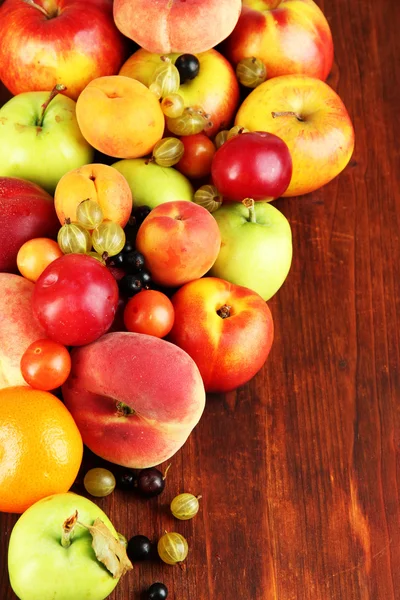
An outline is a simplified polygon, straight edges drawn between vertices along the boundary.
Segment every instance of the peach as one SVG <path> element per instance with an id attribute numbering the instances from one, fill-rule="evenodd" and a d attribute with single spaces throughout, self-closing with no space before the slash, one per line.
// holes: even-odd
<path id="1" fill-rule="evenodd" d="M 63 398 L 78 426 L 84 442 L 94 453 L 111 462 L 130 468 L 144 468 L 156 465 L 168 459 L 182 446 L 201 417 L 205 404 L 205 392 L 200 374 L 193 360 L 182 350 L 168 342 L 148 335 L 125 332 L 115 332 L 107 334 L 92 344 L 73 350 L 71 375 L 63 387 Z"/>
<path id="2" fill-rule="evenodd" d="M 200 371 L 207 392 L 225 392 L 235 389 L 250 380 L 261 368 L 267 359 L 273 342 L 274 330 L 272 317 L 269 307 L 257 293 L 247 288 L 229 283 L 219 278 L 207 277 L 183 286 L 172 298 L 175 314 L 175 320 L 169 339 L 187 352 L 196 363 Z"/>
<path id="3" fill-rule="evenodd" d="M 221 236 L 217 223 L 211 214 L 204 208 L 194 203 L 183 201 L 172 201 L 157 206 L 145 220 L 139 229 L 136 241 L 136 247 L 145 257 L 147 266 L 152 274 L 152 278 L 156 283 L 171 287 L 177 287 L 203 276 L 213 265 L 219 253 L 221 242 Z"/>
<path id="4" fill-rule="evenodd" d="M 47 337 L 44 331 L 34 319 L 31 306 L 34 284 L 21 276 L 7 273 L 0 273 L 0 316 L 0 389 L 13 386 L 27 385 L 21 373 L 20 362 L 23 354 L 30 344 L 36 341 Z"/>
<path id="5" fill-rule="evenodd" d="M 159 102 L 154 95 L 140 82 L 124 76 L 117 76 L 102 77 L 95 79 L 89 83 L 79 96 L 76 106 L 76 114 L 79 126 L 83 135 L 89 144 L 104 154 L 119 158 L 135 158 L 147 155 L 162 137 L 164 130 L 165 121 Z"/>
<path id="6" fill-rule="evenodd" d="M 141 0 L 114 0 L 114 20 L 119 30 L 126 36 L 148 51 L 162 54 L 171 52 L 188 53 L 194 53 L 206 51 L 217 45 L 232 32 L 239 18 L 241 10 L 241 0 L 185 0 L 159 0 L 155 1 Z"/>
<path id="7" fill-rule="evenodd" d="M 56 188 L 54 200 L 56 212 L 61 224 L 65 223 L 66 218 L 70 218 L 71 222 L 76 222 L 76 210 L 82 200 L 89 199 L 96 201 L 101 207 L 105 220 L 113 221 L 124 227 L 128 221 L 132 210 L 132 194 L 129 186 L 124 176 L 112 167 L 102 164 L 89 164 L 69 172 L 61 178 Z"/>

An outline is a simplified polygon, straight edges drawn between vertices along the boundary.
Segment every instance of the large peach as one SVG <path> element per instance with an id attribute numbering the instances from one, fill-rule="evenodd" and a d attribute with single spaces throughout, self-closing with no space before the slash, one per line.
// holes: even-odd
<path id="1" fill-rule="evenodd" d="M 129 186 L 124 176 L 112 167 L 102 164 L 89 164 L 65 174 L 60 180 L 55 191 L 54 201 L 56 213 L 62 225 L 68 217 L 72 222 L 76 222 L 76 209 L 82 201 L 88 199 L 96 201 L 102 208 L 104 219 L 115 222 L 124 227 L 128 221 L 132 210 L 132 194 Z"/>
<path id="2" fill-rule="evenodd" d="M 122 33 L 147 50 L 163 54 L 171 52 L 188 53 L 203 52 L 215 46 L 227 37 L 233 30 L 239 18 L 242 0 L 183 0 L 128 0 L 114 0 L 114 17 L 116 25 Z"/>
<path id="3" fill-rule="evenodd" d="M 200 374 L 194 362 L 186 353 L 169 342 L 148 335 L 123 332 L 112 332 L 89 345 L 72 351 L 72 373 L 63 387 L 63 398 L 78 426 L 84 442 L 94 453 L 111 462 L 131 468 L 143 468 L 156 465 L 171 457 L 184 443 L 201 416 L 205 405 L 205 393 Z"/>
<path id="4" fill-rule="evenodd" d="M 236 116 L 236 124 L 245 127 L 251 131 L 266 131 L 280 137 L 287 145 L 292 156 L 293 170 L 291 182 L 283 196 L 295 196 L 311 192 L 326 184 L 339 174 L 347 165 L 352 155 L 354 147 L 354 129 L 349 115 L 342 101 L 335 91 L 321 80 L 303 75 L 287 75 L 268 80 L 252 91 L 241 106 Z"/>
<path id="5" fill-rule="evenodd" d="M 236 388 L 250 380 L 259 370 L 267 359 L 273 340 L 273 322 L 270 310 L 262 298 L 250 289 L 232 284 L 217 278 L 207 277 L 189 283 L 176 292 L 172 299 L 175 312 L 175 320 L 169 339 L 187 352 L 196 363 L 202 376 L 206 391 L 211 392 L 225 392 Z"/>
<path id="6" fill-rule="evenodd" d="M 145 220 L 139 229 L 136 240 L 136 247 L 145 257 L 147 266 L 151 272 L 154 281 L 159 284 L 171 287 L 177 287 L 201 277 L 212 267 L 219 253 L 221 242 L 221 235 L 216 221 L 206 209 L 192 202 L 180 201 L 172 201 L 157 206 Z"/>
<path id="7" fill-rule="evenodd" d="M 83 135 L 90 145 L 107 155 L 119 158 L 135 158 L 144 156 L 150 152 L 163 135 L 165 122 L 159 101 L 142 83 L 128 77 L 116 76 L 102 77 L 95 79 L 89 83 L 79 96 L 76 106 L 76 114 L 79 126 Z"/>
<path id="8" fill-rule="evenodd" d="M 213 126 L 206 130 L 207 136 L 213 136 L 221 129 L 226 129 L 233 119 L 239 102 L 239 85 L 234 71 L 231 65 L 218 51 L 212 49 L 197 55 L 200 65 L 199 74 L 193 79 L 187 81 L 180 86 L 179 93 L 183 98 L 186 107 L 198 106 L 208 113 Z M 154 72 L 161 63 L 159 54 L 151 53 L 143 49 L 139 49 L 125 62 L 120 71 L 120 75 L 131 77 L 149 87 Z M 168 54 L 172 62 L 175 62 L 180 53 Z"/>
<path id="9" fill-rule="evenodd" d="M 23 354 L 30 344 L 36 341 L 47 337 L 44 331 L 33 317 L 31 304 L 34 284 L 18 275 L 4 273 L 0 273 L 0 389 L 12 386 L 27 385 L 21 373 L 20 362 Z"/>

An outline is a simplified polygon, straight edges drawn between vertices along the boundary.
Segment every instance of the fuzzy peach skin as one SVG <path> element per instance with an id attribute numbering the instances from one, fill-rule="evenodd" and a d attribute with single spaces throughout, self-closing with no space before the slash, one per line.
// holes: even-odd
<path id="1" fill-rule="evenodd" d="M 95 79 L 88 84 L 79 97 L 76 106 L 76 114 L 79 126 L 84 137 L 93 147 L 105 154 L 118 158 L 135 158 L 147 155 L 162 137 L 164 130 L 165 121 L 159 102 L 154 95 L 140 82 L 124 76 L 118 76 L 103 77 Z"/>
<path id="2" fill-rule="evenodd" d="M 60 222 L 63 226 L 67 217 L 72 222 L 76 222 L 76 210 L 79 204 L 84 200 L 90 199 L 98 203 L 103 211 L 104 220 L 113 221 L 124 227 L 127 223 L 132 210 L 132 193 L 124 176 L 112 167 L 102 164 L 90 164 L 69 172 L 61 178 L 56 188 L 54 199 L 55 209 Z"/>
<path id="3" fill-rule="evenodd" d="M 14 95 L 25 92 L 50 90 L 57 84 L 63 84 L 67 87 L 65 94 L 76 100 L 80 93 L 91 80 L 97 77 L 116 74 L 125 58 L 126 48 L 126 41 L 115 26 L 112 13 L 113 5 L 112 0 L 37 0 L 33 2 L 25 2 L 21 0 L 6 0 L 0 9 L 0 78 Z M 48 12 L 46 16 L 40 9 Z"/>
<path id="4" fill-rule="evenodd" d="M 186 351 L 196 363 L 200 371 L 207 392 L 224 392 L 235 389 L 248 381 L 256 374 L 266 361 L 272 345 L 274 332 L 272 316 L 268 306 L 258 294 L 247 288 L 235 285 L 218 278 L 206 277 L 183 286 L 172 298 L 175 314 L 174 325 L 168 339 Z"/>
<path id="5" fill-rule="evenodd" d="M 163 54 L 172 52 L 187 53 L 203 52 L 217 45 L 232 32 L 238 20 L 241 9 L 241 0 L 150 0 L 114 0 L 114 19 L 117 26 L 124 35 L 133 40 L 140 46 L 152 52 Z"/>
<path id="6" fill-rule="evenodd" d="M 239 103 L 239 86 L 234 69 L 223 55 L 212 48 L 211 50 L 197 54 L 200 66 L 199 74 L 192 80 L 187 81 L 181 85 L 178 92 L 184 100 L 185 107 L 198 106 L 210 115 L 210 120 L 213 125 L 204 132 L 211 137 L 217 134 L 219 130 L 226 129 L 231 124 Z M 131 77 L 149 87 L 154 72 L 161 63 L 160 54 L 152 53 L 140 48 L 125 62 L 120 71 L 120 75 Z M 174 64 L 180 53 L 167 54 Z"/>
<path id="7" fill-rule="evenodd" d="M 230 61 L 236 65 L 243 58 L 255 56 L 263 61 L 267 69 L 267 78 L 288 74 L 304 74 L 325 80 L 330 72 L 333 61 L 333 42 L 329 25 L 323 13 L 313 0 L 243 0 L 242 12 L 235 29 L 224 44 L 224 52 Z"/>
<path id="8" fill-rule="evenodd" d="M 237 113 L 235 123 L 247 128 L 251 131 L 265 131 L 275 134 L 285 141 L 291 153 L 293 165 L 293 172 L 290 184 L 283 196 L 295 196 L 311 192 L 325 185 L 340 173 L 348 164 L 354 149 L 354 129 L 349 115 L 342 101 L 335 91 L 325 83 L 315 78 L 301 75 L 287 75 L 268 80 L 255 89 L 245 100 Z"/>
<path id="9" fill-rule="evenodd" d="M 146 264 L 152 275 L 154 282 L 165 286 L 176 287 L 203 276 L 213 265 L 218 255 L 221 244 L 221 235 L 216 221 L 206 209 L 192 202 L 180 201 L 172 201 L 157 206 L 145 220 L 139 229 L 136 240 L 136 248 L 145 256 Z"/>
<path id="10" fill-rule="evenodd" d="M 0 273 L 0 389 L 13 386 L 27 385 L 21 373 L 20 362 L 23 354 L 30 344 L 36 341 L 48 337 L 34 318 L 31 305 L 34 284 L 21 276 L 7 273 Z"/>
<path id="11" fill-rule="evenodd" d="M 113 332 L 106 335 L 90 345 L 73 350 L 71 375 L 63 387 L 63 398 L 78 426 L 84 442 L 94 453 L 111 462 L 130 468 L 144 468 L 156 465 L 168 459 L 182 446 L 201 417 L 205 404 L 205 392 L 199 371 L 192 359 L 183 351 L 169 342 L 148 335 L 124 332 Z"/>

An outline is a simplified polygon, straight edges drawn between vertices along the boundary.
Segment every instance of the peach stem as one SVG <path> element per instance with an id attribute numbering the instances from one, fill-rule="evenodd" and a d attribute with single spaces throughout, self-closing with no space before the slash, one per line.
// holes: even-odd
<path id="1" fill-rule="evenodd" d="M 78 521 L 78 512 L 76 509 L 75 513 L 68 518 L 66 520 L 63 524 L 62 535 L 61 540 L 61 544 L 64 548 L 68 548 L 71 544 L 74 531 L 76 525 Z"/>
<path id="2" fill-rule="evenodd" d="M 43 122 L 46 110 L 51 102 L 58 94 L 59 93 L 66 90 L 67 89 L 65 85 L 61 84 L 56 84 L 50 93 L 48 98 L 46 102 L 42 105 L 42 112 L 37 124 L 38 127 L 42 127 Z"/>
<path id="3" fill-rule="evenodd" d="M 231 306 L 227 305 L 223 305 L 217 312 L 218 316 L 219 316 L 223 319 L 230 317 L 231 312 Z"/>
<path id="4" fill-rule="evenodd" d="M 281 112 L 271 112 L 272 117 L 275 118 L 285 116 L 294 116 L 296 117 L 298 121 L 304 121 L 304 120 L 299 114 L 294 112 L 295 111 L 283 111 Z"/>
<path id="5" fill-rule="evenodd" d="M 49 19 L 50 17 L 49 13 L 41 6 L 34 2 L 34 0 L 23 0 L 25 3 L 35 8 L 41 12 Z"/>

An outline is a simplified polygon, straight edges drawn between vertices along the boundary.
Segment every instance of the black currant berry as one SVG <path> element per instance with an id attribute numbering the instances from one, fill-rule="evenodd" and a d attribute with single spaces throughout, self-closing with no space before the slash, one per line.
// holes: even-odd
<path id="1" fill-rule="evenodd" d="M 145 536 L 141 535 L 136 535 L 129 540 L 127 548 L 127 553 L 129 558 L 132 562 L 137 561 L 141 561 L 146 560 L 150 557 L 151 553 L 152 547 L 150 540 Z"/>
<path id="2" fill-rule="evenodd" d="M 130 252 L 125 254 L 124 259 L 124 264 L 129 271 L 136 272 L 141 271 L 144 267 L 145 262 L 144 257 L 141 253 L 135 250 L 136 251 Z"/>
<path id="3" fill-rule="evenodd" d="M 153 497 L 161 494 L 165 487 L 165 477 L 158 469 L 154 468 L 148 468 L 140 471 L 137 477 L 137 488 L 142 495 L 148 497 Z"/>
<path id="4" fill-rule="evenodd" d="M 134 251 L 135 249 L 134 243 L 132 242 L 133 241 L 127 240 L 122 250 L 122 253 L 126 254 Z"/>
<path id="5" fill-rule="evenodd" d="M 151 210 L 151 208 L 147 206 L 140 206 L 134 210 L 134 215 L 136 220 L 136 224 L 139 225 L 143 222 L 146 217 L 150 214 Z"/>
<path id="6" fill-rule="evenodd" d="M 147 593 L 147 596 L 148 600 L 166 600 L 168 596 L 168 590 L 166 586 L 162 583 L 157 582 L 151 585 Z"/>
<path id="7" fill-rule="evenodd" d="M 151 284 L 152 280 L 151 275 L 148 271 L 144 270 L 140 273 L 139 274 L 139 279 L 140 279 L 142 283 L 142 287 L 145 289 L 150 289 Z"/>
<path id="8" fill-rule="evenodd" d="M 191 54 L 182 54 L 176 59 L 175 65 L 179 72 L 180 76 L 180 80 L 181 84 L 189 80 L 193 79 L 199 74 L 200 66 L 199 59 L 198 61 L 197 57 Z"/>
<path id="9" fill-rule="evenodd" d="M 126 274 L 119 282 L 119 287 L 122 294 L 128 297 L 131 297 L 141 291 L 143 287 L 142 282 L 137 275 L 131 274 Z"/>
<path id="10" fill-rule="evenodd" d="M 122 490 L 126 491 L 130 491 L 136 488 L 136 477 L 132 471 L 124 471 L 117 475 L 116 479 L 117 487 Z"/>
<path id="11" fill-rule="evenodd" d="M 111 258 L 109 264 L 112 266 L 117 267 L 119 268 L 123 266 L 124 262 L 124 255 L 121 251 L 120 253 L 116 255 Z"/>

